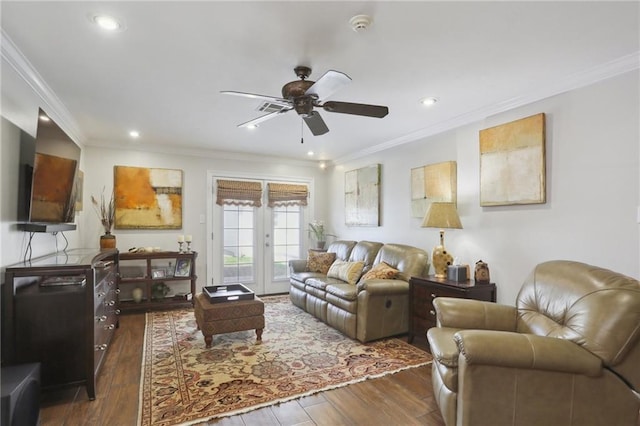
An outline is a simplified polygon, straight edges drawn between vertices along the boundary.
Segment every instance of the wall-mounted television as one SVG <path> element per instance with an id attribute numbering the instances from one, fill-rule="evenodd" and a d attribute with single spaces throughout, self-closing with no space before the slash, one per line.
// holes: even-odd
<path id="1" fill-rule="evenodd" d="M 24 230 L 35 232 L 51 232 L 75 229 L 75 205 L 78 192 L 76 181 L 81 151 L 74 141 L 40 108 L 35 140 L 25 133 L 21 137 L 21 142 L 18 213 L 19 227 Z"/>

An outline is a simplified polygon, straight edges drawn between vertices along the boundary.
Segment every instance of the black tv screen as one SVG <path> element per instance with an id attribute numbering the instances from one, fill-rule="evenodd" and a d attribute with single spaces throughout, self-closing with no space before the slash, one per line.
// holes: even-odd
<path id="1" fill-rule="evenodd" d="M 20 200 L 18 204 L 19 212 L 19 220 L 31 223 L 68 223 L 74 221 L 77 192 L 76 179 L 81 150 L 75 143 L 41 108 L 38 115 L 38 122 L 35 142 L 25 134 L 21 138 Z"/>

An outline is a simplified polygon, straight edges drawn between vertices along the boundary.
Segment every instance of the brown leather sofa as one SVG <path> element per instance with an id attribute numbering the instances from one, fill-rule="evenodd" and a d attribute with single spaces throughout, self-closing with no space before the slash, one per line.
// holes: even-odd
<path id="1" fill-rule="evenodd" d="M 367 241 L 335 241 L 327 247 L 327 253 L 336 253 L 336 260 L 352 262 L 364 262 L 361 277 L 382 262 L 400 271 L 395 279 L 360 279 L 355 285 L 319 272 L 310 272 L 304 259 L 290 261 L 291 276 L 290 281 L 290 298 L 293 304 L 301 308 L 350 337 L 365 342 L 408 332 L 408 297 L 410 276 L 425 276 L 429 267 L 429 256 L 423 249 L 399 244 L 385 244 Z"/>
<path id="2" fill-rule="evenodd" d="M 638 425 L 640 405 L 640 283 L 635 279 L 604 269 L 573 261 L 549 261 L 537 266 L 522 286 L 515 307 L 471 300 L 440 298 L 434 300 L 439 325 L 427 331 L 427 335 L 433 356 L 432 381 L 435 396 L 446 425 L 543 425 L 548 426 L 571 425 Z"/>

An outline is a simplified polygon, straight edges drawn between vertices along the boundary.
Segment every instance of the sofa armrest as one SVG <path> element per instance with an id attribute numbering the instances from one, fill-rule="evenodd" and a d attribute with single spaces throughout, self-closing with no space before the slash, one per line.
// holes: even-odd
<path id="1" fill-rule="evenodd" d="M 289 262 L 289 266 L 291 273 L 294 273 L 307 272 L 307 260 L 305 259 L 296 259 L 294 260 L 290 260 Z"/>
<path id="2" fill-rule="evenodd" d="M 542 370 L 594 376 L 601 374 L 602 368 L 602 360 L 580 346 L 570 341 L 563 339 L 529 334 L 484 330 L 460 330 L 453 335 L 462 357 L 468 365 L 486 365 L 534 370 Z"/>
<path id="3" fill-rule="evenodd" d="M 517 309 L 512 306 L 502 305 L 491 302 L 445 297 L 437 297 L 433 301 L 437 316 L 438 326 L 462 329 L 479 329 L 505 331 L 516 331 L 517 323 Z"/>
<path id="4" fill-rule="evenodd" d="M 357 284 L 357 292 L 358 294 L 365 291 L 372 295 L 385 295 L 404 294 L 408 294 L 409 288 L 409 283 L 406 281 L 394 279 L 371 279 L 367 280 L 361 281 Z"/>

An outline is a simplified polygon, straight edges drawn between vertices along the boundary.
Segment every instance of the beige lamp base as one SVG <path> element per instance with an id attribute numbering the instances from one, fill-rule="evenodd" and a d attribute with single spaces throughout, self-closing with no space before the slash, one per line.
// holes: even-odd
<path id="1" fill-rule="evenodd" d="M 435 277 L 438 278 L 443 278 L 443 279 L 447 277 L 447 267 L 453 263 L 453 256 L 449 253 L 448 253 L 443 245 L 438 245 L 433 249 L 432 256 L 432 261 L 435 272 Z"/>

